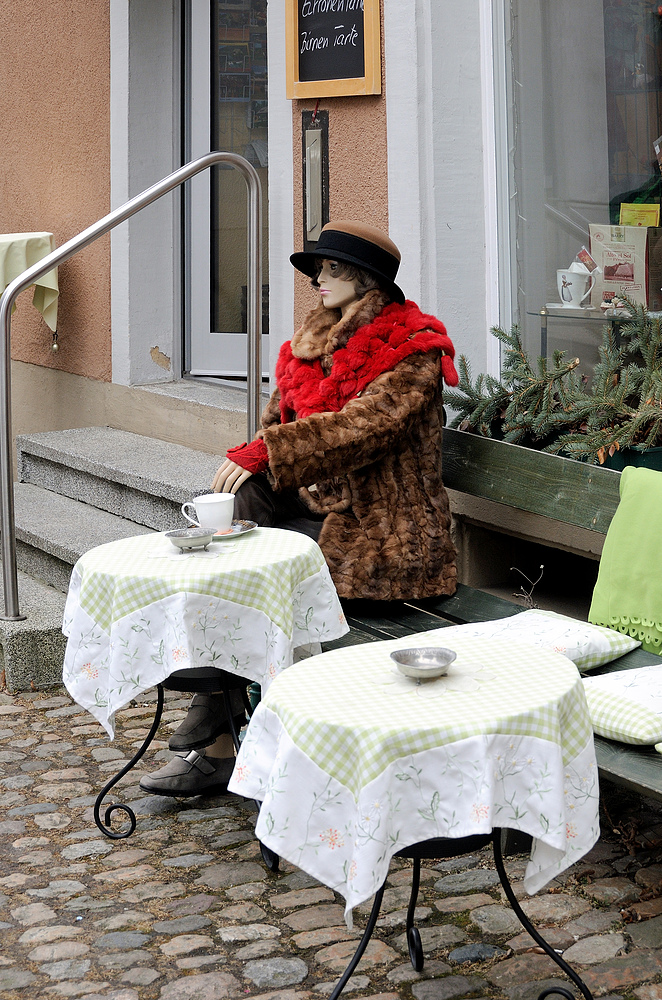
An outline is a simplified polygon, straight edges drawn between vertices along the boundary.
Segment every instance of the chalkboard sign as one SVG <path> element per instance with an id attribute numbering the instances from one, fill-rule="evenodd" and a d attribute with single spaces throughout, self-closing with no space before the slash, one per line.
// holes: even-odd
<path id="1" fill-rule="evenodd" d="M 381 92 L 379 0 L 288 0 L 287 37 L 287 62 L 288 66 L 287 97 L 293 98 L 372 94 Z"/>

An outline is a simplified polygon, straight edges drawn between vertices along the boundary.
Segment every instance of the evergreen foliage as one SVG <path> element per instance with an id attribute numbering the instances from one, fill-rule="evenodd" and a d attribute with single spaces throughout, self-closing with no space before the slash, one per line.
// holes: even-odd
<path id="1" fill-rule="evenodd" d="M 473 381 L 469 363 L 463 355 L 459 360 L 459 383 L 456 391 L 445 393 L 445 402 L 458 412 L 451 425 L 460 429 L 551 452 L 561 452 L 570 457 L 601 463 L 616 451 L 633 447 L 641 449 L 662 445 L 662 322 L 649 314 L 645 307 L 628 301 L 625 308 L 628 315 L 620 324 L 605 323 L 597 362 L 590 380 L 578 372 L 579 359 L 566 359 L 565 352 L 555 351 L 551 360 L 540 357 L 534 369 L 523 347 L 518 328 L 491 330 L 505 347 L 501 380 L 482 373 Z"/>

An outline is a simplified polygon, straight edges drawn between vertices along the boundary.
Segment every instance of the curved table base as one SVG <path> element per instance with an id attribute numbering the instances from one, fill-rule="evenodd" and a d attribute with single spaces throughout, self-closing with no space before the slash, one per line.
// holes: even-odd
<path id="1" fill-rule="evenodd" d="M 415 844 L 396 853 L 395 857 L 413 859 L 412 885 L 406 919 L 406 937 L 411 965 L 418 973 L 424 968 L 424 957 L 420 934 L 413 921 L 420 883 L 420 866 L 423 858 L 436 860 L 458 856 L 478 850 L 491 843 L 493 848 L 496 870 L 509 903 L 523 927 L 535 941 L 577 987 L 586 1000 L 593 1000 L 593 995 L 583 981 L 563 959 L 544 939 L 530 921 L 517 900 L 504 867 L 501 844 L 502 830 L 496 827 L 492 833 L 454 840 L 446 839 L 435 839 Z M 376 893 L 366 927 L 359 943 L 343 974 L 330 995 L 329 1000 L 337 1000 L 356 968 L 371 938 L 378 919 L 385 889 L 385 882 Z M 273 871 L 278 871 L 278 856 L 260 842 L 261 854 L 268 868 Z M 562 987 L 545 988 L 539 995 L 538 1000 L 555 995 L 574 1000 L 574 994 Z"/>
<path id="2" fill-rule="evenodd" d="M 142 757 L 151 743 L 158 729 L 162 716 L 164 701 L 163 685 L 157 685 L 157 705 L 154 719 L 149 732 L 142 745 L 134 756 L 103 788 L 96 799 L 94 807 L 94 819 L 97 826 L 108 838 L 116 840 L 128 838 L 134 831 L 136 826 L 136 818 L 132 809 L 127 805 L 120 803 L 114 803 L 106 808 L 103 823 L 100 818 L 101 803 L 110 790 L 114 787 L 125 774 L 129 772 Z M 129 817 L 129 828 L 121 831 L 113 831 L 111 827 L 111 818 L 113 813 L 118 810 L 124 812 Z"/>
<path id="3" fill-rule="evenodd" d="M 164 704 L 164 689 L 185 691 L 221 691 L 233 743 L 237 752 L 240 747 L 239 734 L 235 725 L 230 696 L 231 690 L 235 689 L 240 691 L 248 717 L 253 714 L 241 679 L 220 670 L 207 673 L 207 668 L 202 668 L 196 675 L 195 671 L 179 671 L 157 685 L 157 701 L 154 719 L 150 729 L 141 746 L 133 757 L 104 787 L 98 795 L 94 805 L 94 820 L 100 831 L 110 839 L 119 840 L 129 838 L 136 828 L 136 817 L 130 806 L 120 803 L 114 803 L 106 807 L 103 820 L 101 818 L 101 804 L 108 793 L 136 764 L 143 756 L 152 742 L 160 725 Z M 128 817 L 128 828 L 117 831 L 111 830 L 112 815 L 118 810 Z M 272 863 L 276 866 L 270 870 L 278 871 L 278 858 L 273 854 Z M 263 856 L 267 865 L 271 867 L 264 852 L 269 850 L 263 847 Z"/>

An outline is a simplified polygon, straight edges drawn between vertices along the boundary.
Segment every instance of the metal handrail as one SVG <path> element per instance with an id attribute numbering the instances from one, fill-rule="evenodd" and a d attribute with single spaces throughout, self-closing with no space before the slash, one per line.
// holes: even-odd
<path id="1" fill-rule="evenodd" d="M 26 618 L 19 612 L 12 464 L 11 375 L 11 317 L 12 307 L 17 296 L 40 277 L 193 176 L 218 163 L 225 162 L 239 170 L 246 181 L 248 193 L 247 359 L 247 411 L 248 439 L 253 439 L 259 423 L 261 395 L 261 341 L 262 309 L 261 238 L 262 212 L 260 179 L 254 167 L 242 156 L 232 153 L 215 151 L 191 161 L 114 210 L 29 268 L 8 284 L 0 299 L 0 519 L 2 568 L 5 612 L 0 619 L 19 620 Z"/>

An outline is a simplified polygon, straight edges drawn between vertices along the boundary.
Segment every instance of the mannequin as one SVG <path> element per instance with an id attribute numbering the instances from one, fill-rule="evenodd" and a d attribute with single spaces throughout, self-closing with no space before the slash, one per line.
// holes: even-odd
<path id="1" fill-rule="evenodd" d="M 350 270 L 336 261 L 322 259 L 319 273 L 316 280 L 322 305 L 326 309 L 340 309 L 341 317 L 345 315 L 350 305 L 359 300 L 367 289 L 363 286 L 361 292 L 357 273 L 347 276 Z M 245 469 L 227 457 L 213 478 L 212 489 L 216 492 L 227 492 L 235 494 L 253 473 Z M 259 430 L 256 436 L 262 437 Z M 376 282 L 370 287 L 376 287 Z"/>
<path id="2" fill-rule="evenodd" d="M 262 427 L 252 442 L 229 449 L 212 482 L 213 491 L 235 494 L 235 517 L 306 533 L 319 542 L 341 599 L 410 600 L 456 591 L 455 551 L 450 538 L 450 509 L 441 478 L 442 380 L 457 385 L 453 346 L 439 320 L 421 313 L 394 282 L 401 257 L 394 243 L 377 229 L 357 222 L 342 221 L 325 226 L 314 252 L 293 253 L 291 263 L 310 277 L 320 299 L 292 339 L 282 346 L 276 369 L 276 388 L 262 416 Z M 234 764 L 232 745 L 215 695 L 196 695 L 186 718 L 170 740 L 170 748 L 184 753 L 153 774 L 142 779 L 141 788 L 155 793 L 186 796 L 225 789 Z M 242 723 L 240 705 L 236 706 L 235 722 Z"/>

